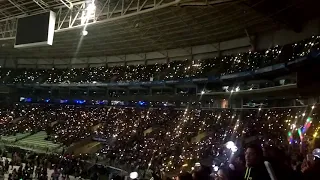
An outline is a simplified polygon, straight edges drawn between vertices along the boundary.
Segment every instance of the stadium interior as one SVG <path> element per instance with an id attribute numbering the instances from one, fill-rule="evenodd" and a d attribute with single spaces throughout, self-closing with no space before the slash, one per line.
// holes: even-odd
<path id="1" fill-rule="evenodd" d="M 132 179 L 227 180 L 269 180 L 300 179 L 313 180 L 320 171 L 320 75 L 320 15 L 318 11 L 320 1 L 316 0 L 22 0 L 0 0 L 0 154 L 0 179 L 13 180 L 28 179 L 53 180 L 68 179 L 109 180 Z M 263 151 L 260 167 L 251 166 L 248 151 L 251 147 L 257 156 Z"/>

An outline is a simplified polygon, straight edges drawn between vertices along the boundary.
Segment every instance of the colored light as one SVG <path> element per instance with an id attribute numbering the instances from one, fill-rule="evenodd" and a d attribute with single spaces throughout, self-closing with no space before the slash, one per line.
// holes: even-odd
<path id="1" fill-rule="evenodd" d="M 83 104 L 87 101 L 85 100 L 75 100 L 73 101 L 77 104 Z"/>
<path id="2" fill-rule="evenodd" d="M 60 102 L 60 103 L 64 104 L 62 103 L 68 103 L 68 100 L 65 100 L 61 99 Z"/>
<path id="3" fill-rule="evenodd" d="M 317 137 L 318 133 L 316 131 L 313 136 L 315 139 Z"/>
<path id="4" fill-rule="evenodd" d="M 25 102 L 31 102 L 33 100 L 30 98 L 25 98 Z"/>
<path id="5" fill-rule="evenodd" d="M 310 122 L 311 121 L 311 117 L 308 117 L 307 120 L 307 122 Z"/>
<path id="6" fill-rule="evenodd" d="M 137 103 L 141 106 L 145 106 L 146 104 L 146 102 L 144 101 L 140 101 Z"/>

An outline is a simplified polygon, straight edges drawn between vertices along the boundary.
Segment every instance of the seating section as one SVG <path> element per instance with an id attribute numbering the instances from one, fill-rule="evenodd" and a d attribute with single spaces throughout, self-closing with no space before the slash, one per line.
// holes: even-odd
<path id="1" fill-rule="evenodd" d="M 119 82 L 130 82 L 141 81 L 160 80 L 174 80 L 188 78 L 198 78 L 212 76 L 218 76 L 247 71 L 252 71 L 261 68 L 279 63 L 286 63 L 308 55 L 313 51 L 319 50 L 320 40 L 320 36 L 314 36 L 310 38 L 296 43 L 283 46 L 276 46 L 266 50 L 255 52 L 251 52 L 241 53 L 237 55 L 231 55 L 201 60 L 174 61 L 167 64 L 140 65 L 136 66 L 96 67 L 74 69 L 14 69 L 0 68 L 0 82 L 7 84 L 21 84 L 44 83 L 50 84 L 63 83 L 96 83 Z"/>
<path id="2" fill-rule="evenodd" d="M 19 146 L 29 147 L 34 149 L 38 148 L 41 149 L 45 149 L 52 150 L 57 148 L 61 146 L 60 145 L 46 140 L 44 139 L 47 137 L 47 133 L 45 131 L 41 131 L 37 133 L 19 141 L 15 144 L 21 145 Z"/>
<path id="3" fill-rule="evenodd" d="M 8 136 L 1 136 L 1 141 L 8 142 L 14 142 L 19 140 L 25 138 L 25 137 L 30 135 L 30 133 L 17 133 L 16 135 Z"/>
<path id="4" fill-rule="evenodd" d="M 276 145 L 288 145 L 295 142 L 288 138 L 289 131 L 295 139 L 299 138 L 297 128 L 302 127 L 305 134 L 305 139 L 312 136 L 319 128 L 320 108 L 312 106 L 297 108 L 262 109 L 218 109 L 204 110 L 188 108 L 184 109 L 156 108 L 134 108 L 104 107 L 100 106 L 94 107 L 59 105 L 34 105 L 20 106 L 21 110 L 26 109 L 31 109 L 23 120 L 14 126 L 10 125 L 4 127 L 6 136 L 29 132 L 34 134 L 19 141 L 20 145 L 32 148 L 30 144 L 37 147 L 53 149 L 60 147 L 60 143 L 68 146 L 87 138 L 104 143 L 100 153 L 108 164 L 127 165 L 127 168 L 138 166 L 145 169 L 149 166 L 165 168 L 168 172 L 180 167 L 185 163 L 194 163 L 214 152 L 218 152 L 225 142 L 238 139 L 243 141 L 252 136 L 259 138 L 266 143 Z M 44 140 L 48 136 L 54 143 Z M 101 143 L 96 143 L 93 147 Z"/>
<path id="5" fill-rule="evenodd" d="M 292 108 L 238 109 L 197 109 L 190 107 L 183 109 L 176 109 L 167 107 L 159 108 L 146 107 L 142 108 L 74 105 L 48 104 L 13 104 L 11 105 L 0 106 L 0 133 L 2 142 L 32 150 L 38 149 L 43 152 L 64 151 L 64 148 L 71 146 L 83 140 L 91 140 L 87 147 L 88 153 L 99 151 L 98 155 L 106 164 L 131 170 L 137 167 L 144 169 L 160 169 L 170 172 L 180 169 L 184 164 L 194 164 L 210 156 L 223 154 L 225 143 L 229 141 L 250 141 L 252 137 L 272 146 L 291 146 L 298 145 L 301 141 L 309 139 L 315 136 L 320 128 L 320 108 L 315 106 L 308 106 Z M 204 60 L 176 61 L 165 64 L 111 67 L 94 67 L 82 69 L 52 69 L 48 70 L 38 69 L 0 69 L 0 82 L 5 84 L 54 83 L 82 83 L 127 82 L 158 80 L 174 80 L 186 78 L 198 78 L 212 76 L 218 76 L 247 71 L 251 71 L 279 63 L 286 63 L 307 56 L 320 49 L 320 36 L 315 36 L 300 42 L 283 46 L 276 46 L 265 51 L 255 52 L 250 52 Z"/>

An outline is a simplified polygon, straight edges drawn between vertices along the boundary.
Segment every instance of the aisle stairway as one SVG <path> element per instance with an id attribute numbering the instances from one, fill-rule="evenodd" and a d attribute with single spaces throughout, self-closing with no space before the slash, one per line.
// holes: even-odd
<path id="1" fill-rule="evenodd" d="M 29 136 L 30 136 L 31 133 L 17 133 L 16 135 L 12 136 L 1 136 L 1 140 L 8 142 L 13 142 L 24 139 L 25 138 Z"/>
<path id="2" fill-rule="evenodd" d="M 35 149 L 37 148 L 51 150 L 57 149 L 61 146 L 60 144 L 56 144 L 50 141 L 45 140 L 46 136 L 47 138 L 47 134 L 45 131 L 41 131 L 37 133 L 20 140 L 16 142 L 17 145 L 26 146 L 24 147 Z"/>

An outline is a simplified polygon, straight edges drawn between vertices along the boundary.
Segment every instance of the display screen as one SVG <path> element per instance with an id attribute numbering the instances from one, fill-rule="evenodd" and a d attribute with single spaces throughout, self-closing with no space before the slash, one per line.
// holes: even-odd
<path id="1" fill-rule="evenodd" d="M 32 16 L 31 16 L 18 19 L 15 47 L 21 47 L 41 45 L 51 45 L 49 41 L 54 38 L 53 37 L 55 18 L 55 16 L 53 12 L 49 12 Z"/>

